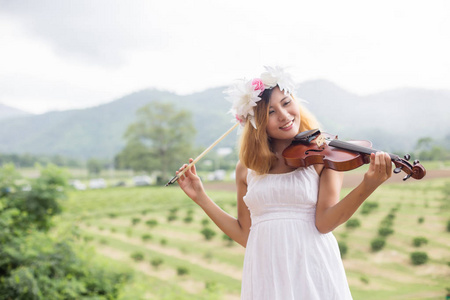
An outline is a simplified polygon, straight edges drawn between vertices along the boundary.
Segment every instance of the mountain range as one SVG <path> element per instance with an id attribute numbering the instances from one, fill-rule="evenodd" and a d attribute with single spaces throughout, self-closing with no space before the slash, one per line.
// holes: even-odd
<path id="1" fill-rule="evenodd" d="M 58 154 L 79 159 L 95 158 L 112 159 L 125 145 L 123 134 L 130 123 L 134 122 L 137 109 L 153 102 L 172 102 L 177 109 L 186 109 L 192 111 L 197 132 L 195 145 L 201 147 L 208 146 L 232 126 L 232 116 L 227 113 L 231 104 L 225 100 L 223 92 L 226 87 L 218 87 L 188 95 L 178 95 L 171 92 L 149 89 L 139 91 L 99 106 L 82 109 L 50 112 L 38 115 L 33 115 L 0 104 L 0 153 Z M 419 138 L 427 137 L 442 139 L 450 136 L 450 120 L 449 116 L 450 100 L 450 91 L 409 88 L 396 89 L 365 96 L 361 96 L 351 93 L 328 81 L 322 80 L 302 82 L 298 87 L 296 95 L 308 102 L 303 104 L 318 117 L 324 131 L 338 135 L 342 139 L 370 139 L 376 148 L 388 151 L 412 151 Z M 235 132 L 221 142 L 221 146 L 235 146 L 238 137 Z"/>

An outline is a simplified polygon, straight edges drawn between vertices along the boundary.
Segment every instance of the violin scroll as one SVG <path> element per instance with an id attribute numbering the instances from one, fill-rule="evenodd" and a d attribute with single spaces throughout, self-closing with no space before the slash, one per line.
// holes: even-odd
<path id="1" fill-rule="evenodd" d="M 419 160 L 414 160 L 414 162 L 412 166 L 408 161 L 411 155 L 407 154 L 404 159 L 399 158 L 399 157 L 392 159 L 393 162 L 396 168 L 392 171 L 396 174 L 400 173 L 402 171 L 406 173 L 407 174 L 403 179 L 404 181 L 410 178 L 411 177 L 415 179 L 421 179 L 426 175 L 426 171 L 424 167 L 420 164 Z"/>

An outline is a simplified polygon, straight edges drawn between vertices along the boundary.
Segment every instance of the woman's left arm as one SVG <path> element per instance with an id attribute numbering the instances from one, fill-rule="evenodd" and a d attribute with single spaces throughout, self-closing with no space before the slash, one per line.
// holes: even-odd
<path id="1" fill-rule="evenodd" d="M 388 154 L 381 152 L 375 154 L 371 154 L 369 170 L 365 173 L 363 181 L 339 202 L 339 198 L 343 179 L 343 174 L 329 169 L 323 169 L 320 177 L 320 181 L 315 224 L 320 233 L 327 233 L 333 230 L 338 226 L 347 221 L 355 212 L 364 201 L 384 182 L 392 176 L 392 163 Z"/>

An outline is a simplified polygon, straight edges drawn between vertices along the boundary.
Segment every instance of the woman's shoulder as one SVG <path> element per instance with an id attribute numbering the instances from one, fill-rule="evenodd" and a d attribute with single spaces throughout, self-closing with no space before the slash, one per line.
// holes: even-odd
<path id="1" fill-rule="evenodd" d="M 249 170 L 243 163 L 239 160 L 236 165 L 236 171 L 235 169 L 236 177 L 236 181 L 240 181 L 246 184 L 247 184 L 247 177 Z"/>

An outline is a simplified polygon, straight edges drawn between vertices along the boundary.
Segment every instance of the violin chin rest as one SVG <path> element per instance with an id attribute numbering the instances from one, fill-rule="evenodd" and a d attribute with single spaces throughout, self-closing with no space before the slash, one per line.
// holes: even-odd
<path id="1" fill-rule="evenodd" d="M 320 131 L 319 129 L 313 129 L 311 130 L 305 131 L 298 134 L 294 137 L 294 143 L 309 143 L 313 140 L 318 136 L 319 136 L 321 132 Z"/>

